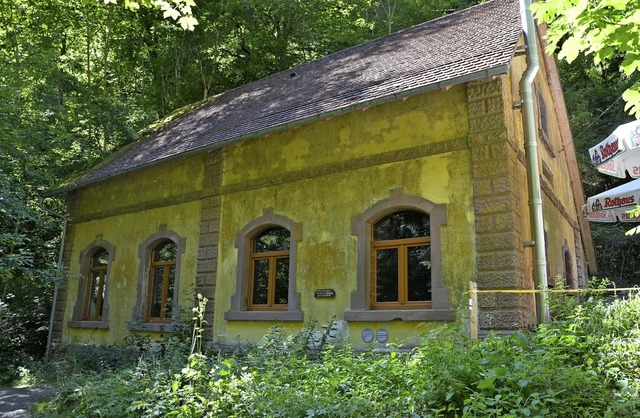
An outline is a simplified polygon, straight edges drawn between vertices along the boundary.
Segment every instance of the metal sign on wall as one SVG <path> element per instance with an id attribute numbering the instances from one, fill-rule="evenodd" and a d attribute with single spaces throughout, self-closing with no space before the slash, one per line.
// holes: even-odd
<path id="1" fill-rule="evenodd" d="M 336 294 L 335 290 L 333 289 L 316 289 L 314 293 L 314 297 L 317 298 L 335 298 Z"/>

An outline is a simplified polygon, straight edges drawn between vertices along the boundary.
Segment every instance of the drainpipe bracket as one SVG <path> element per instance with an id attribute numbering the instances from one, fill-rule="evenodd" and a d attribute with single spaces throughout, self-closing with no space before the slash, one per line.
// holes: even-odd
<path id="1" fill-rule="evenodd" d="M 520 109 L 523 107 L 524 101 L 522 100 L 512 101 L 512 109 L 517 110 L 515 109 Z"/>
<path id="2" fill-rule="evenodd" d="M 535 242 L 536 241 L 524 241 L 523 243 L 523 247 L 525 248 L 530 247 L 534 247 L 536 245 Z"/>
<path id="3" fill-rule="evenodd" d="M 525 55 L 527 51 L 528 47 L 526 44 L 524 44 L 516 47 L 514 54 L 515 57 Z"/>

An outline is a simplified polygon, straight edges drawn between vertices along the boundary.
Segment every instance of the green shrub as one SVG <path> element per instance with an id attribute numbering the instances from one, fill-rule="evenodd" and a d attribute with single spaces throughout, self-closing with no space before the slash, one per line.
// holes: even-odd
<path id="1" fill-rule="evenodd" d="M 93 417 L 208 417 L 572 417 L 634 417 L 640 409 L 638 390 L 640 383 L 640 296 L 633 294 L 626 300 L 616 300 L 610 303 L 596 293 L 579 298 L 566 298 L 566 305 L 556 310 L 556 319 L 532 332 L 517 332 L 508 336 L 492 335 L 478 342 L 466 338 L 456 326 L 440 328 L 425 335 L 422 345 L 410 351 L 391 345 L 388 353 L 355 352 L 347 345 L 332 345 L 338 327 L 331 324 L 319 332 L 313 322 L 297 335 L 289 335 L 274 327 L 256 346 L 235 355 L 206 356 L 193 345 L 187 361 L 180 357 L 141 361 L 137 367 L 118 371 L 106 377 L 90 375 L 66 384 L 45 408 L 53 414 Z M 185 367 L 173 367 L 180 362 Z"/>

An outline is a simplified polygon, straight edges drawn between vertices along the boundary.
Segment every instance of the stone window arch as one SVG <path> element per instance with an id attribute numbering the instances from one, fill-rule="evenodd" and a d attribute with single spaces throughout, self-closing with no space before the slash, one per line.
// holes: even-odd
<path id="1" fill-rule="evenodd" d="M 351 309 L 345 312 L 345 321 L 388 321 L 398 319 L 406 321 L 455 321 L 455 312 L 449 308 L 448 290 L 442 286 L 441 258 L 441 227 L 446 224 L 446 204 L 435 204 L 421 197 L 403 195 L 401 189 L 392 189 L 389 198 L 380 201 L 352 219 L 352 234 L 357 237 L 357 286 L 351 297 Z M 431 274 L 430 301 L 413 307 L 405 306 L 390 306 L 386 309 L 380 309 L 374 302 L 374 294 L 372 276 L 373 255 L 375 250 L 373 229 L 375 224 L 389 215 L 402 212 L 413 212 L 427 215 L 430 223 L 429 243 L 431 255 L 430 266 Z"/>
<path id="2" fill-rule="evenodd" d="M 296 292 L 297 252 L 298 243 L 302 240 L 302 225 L 284 216 L 274 214 L 272 208 L 263 210 L 263 215 L 250 222 L 240 231 L 236 237 L 235 245 L 238 250 L 238 254 L 236 278 L 236 292 L 231 298 L 231 309 L 224 314 L 225 320 L 260 320 L 303 321 L 303 313 L 301 309 L 300 294 Z M 258 262 L 270 265 L 274 269 L 278 268 L 288 273 L 288 287 L 286 293 L 286 304 L 282 303 L 269 303 L 269 299 L 261 300 L 253 300 L 249 292 L 249 288 L 255 288 L 255 266 Z M 279 247 L 263 253 L 252 251 L 256 245 L 256 240 L 273 231 L 288 231 L 288 250 Z M 281 261 L 278 267 L 278 259 L 282 260 L 288 256 L 288 264 Z M 268 258 L 272 260 L 268 262 L 260 261 Z M 283 294 L 280 299 L 285 299 Z"/>
<path id="3" fill-rule="evenodd" d="M 166 225 L 161 225 L 159 231 L 148 238 L 139 246 L 140 267 L 137 292 L 137 298 L 133 314 L 133 320 L 129 325 L 129 329 L 162 332 L 172 332 L 178 324 L 180 311 L 179 302 L 181 259 L 185 250 L 186 240 L 173 231 L 166 229 Z M 172 253 L 170 255 L 160 254 L 164 252 Z"/>
<path id="4" fill-rule="evenodd" d="M 109 300 L 108 295 L 109 286 L 111 279 L 111 270 L 112 264 L 115 259 L 115 247 L 98 235 L 95 240 L 86 247 L 80 254 L 80 275 L 76 300 L 72 315 L 72 319 L 69 323 L 69 327 L 83 328 L 108 329 Z"/>

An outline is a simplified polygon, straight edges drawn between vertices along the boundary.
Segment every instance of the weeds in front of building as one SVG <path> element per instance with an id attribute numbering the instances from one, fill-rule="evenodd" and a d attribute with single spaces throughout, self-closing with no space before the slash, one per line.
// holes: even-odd
<path id="1" fill-rule="evenodd" d="M 135 361 L 130 357 L 118 365 L 112 364 L 105 348 L 96 347 L 71 354 L 57 368 L 66 372 L 58 391 L 48 402 L 36 405 L 35 416 L 136 417 L 164 416 L 183 417 L 253 417 L 258 416 L 281 417 L 522 417 L 564 417 L 568 416 L 597 417 L 632 416 L 640 407 L 638 392 L 640 384 L 640 295 L 634 291 L 624 299 L 609 299 L 602 293 L 585 291 L 581 296 L 554 296 L 552 310 L 555 319 L 530 332 L 519 332 L 506 336 L 493 335 L 478 341 L 470 340 L 459 327 L 443 327 L 428 333 L 419 347 L 410 350 L 391 344 L 386 352 L 357 352 L 330 333 L 336 329 L 330 324 L 318 332 L 312 322 L 298 334 L 290 335 L 275 327 L 257 344 L 249 346 L 239 344 L 235 352 L 203 353 L 202 348 L 202 310 L 194 312 L 195 325 L 190 340 L 175 336 L 158 343 L 138 336 Z"/>

